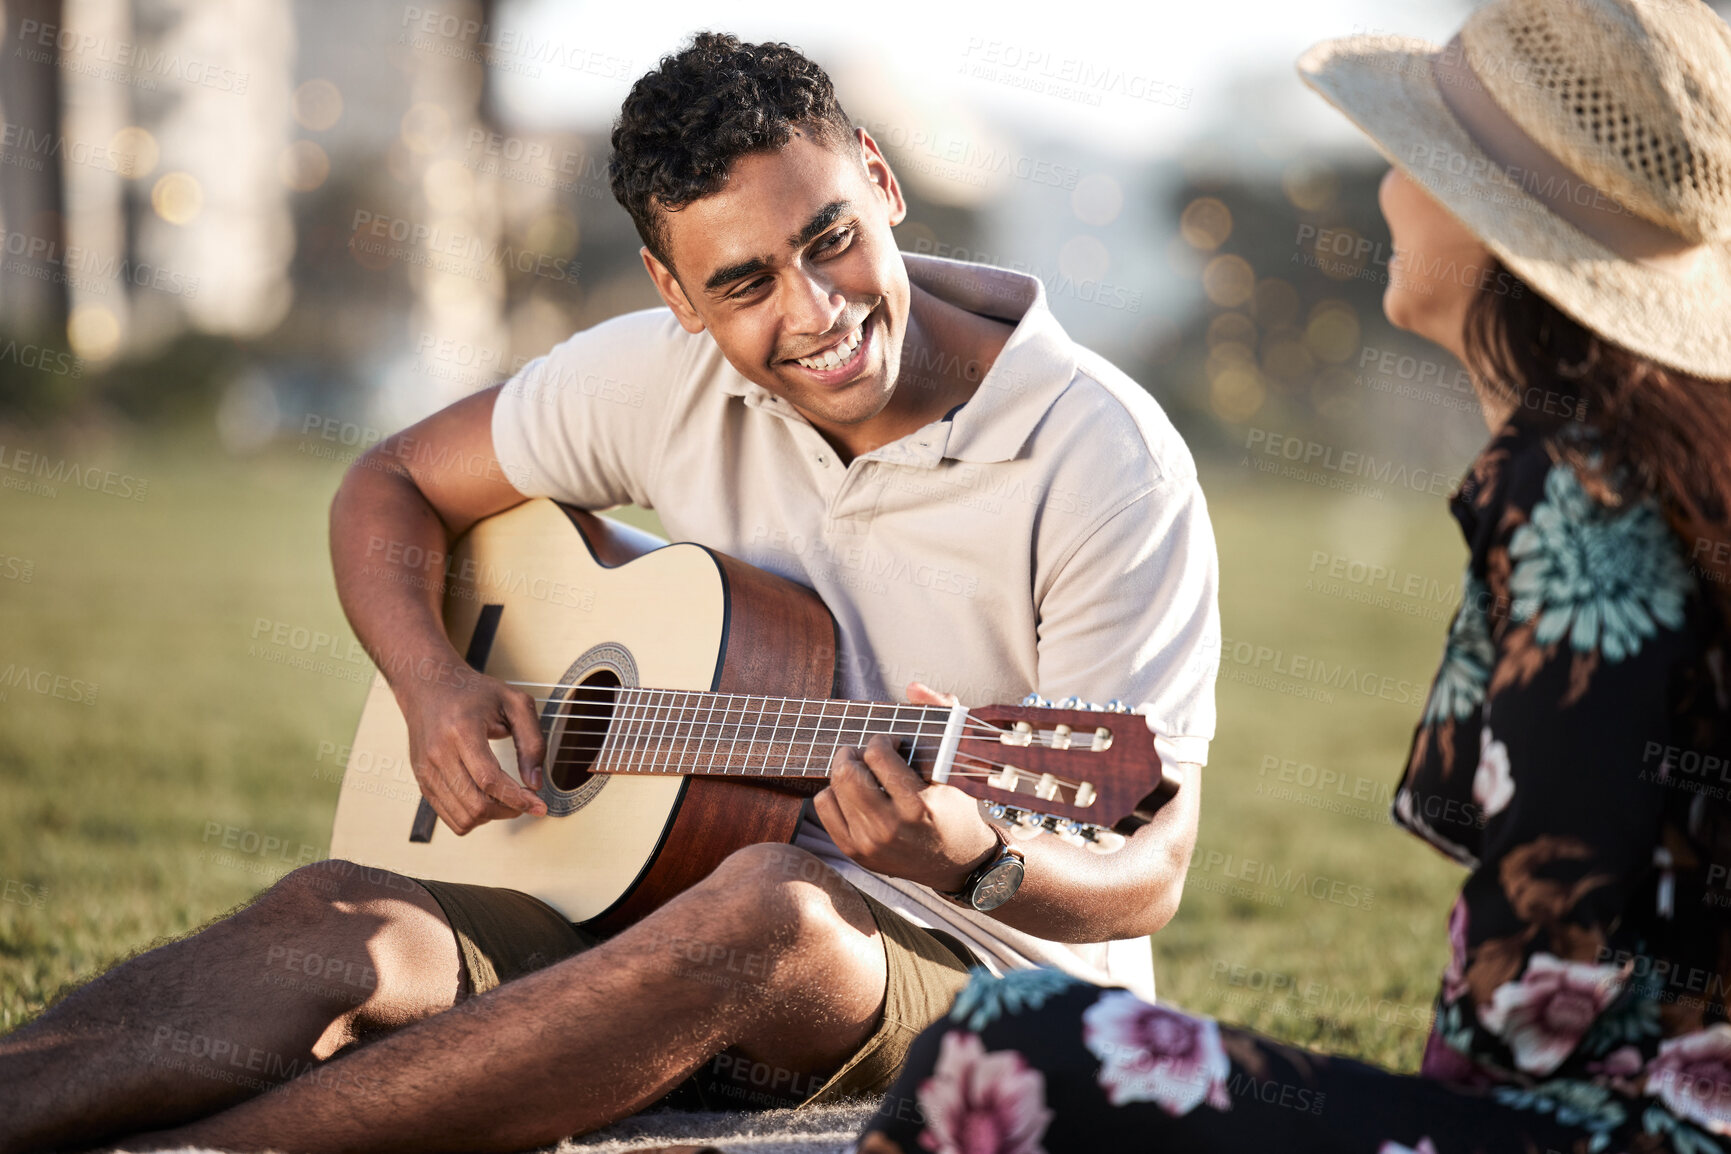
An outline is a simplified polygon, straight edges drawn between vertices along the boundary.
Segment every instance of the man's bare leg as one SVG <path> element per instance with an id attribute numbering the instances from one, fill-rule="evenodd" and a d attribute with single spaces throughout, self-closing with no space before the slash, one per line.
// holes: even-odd
<path id="1" fill-rule="evenodd" d="M 461 972 L 454 936 L 430 893 L 405 878 L 340 862 L 322 862 L 293 872 L 242 911 L 196 934 L 135 957 L 68 996 L 30 1025 L 0 1040 L 0 1151 L 58 1148 L 206 1116 L 296 1075 L 358 1038 L 405 1025 L 454 1004 Z"/>
<path id="2" fill-rule="evenodd" d="M 236 1151 L 438 1150 L 513 1151 L 545 1145 L 605 1124 L 655 1101 L 717 1053 L 731 1046 L 746 1058 L 804 1074 L 834 1070 L 871 1035 L 882 1011 L 888 969 L 871 913 L 860 896 L 809 854 L 788 846 L 759 844 L 732 855 L 710 878 L 631 929 L 597 947 L 500 987 L 329 1063 L 268 1094 L 176 1131 L 130 1139 L 127 1150 L 205 1145 Z"/>

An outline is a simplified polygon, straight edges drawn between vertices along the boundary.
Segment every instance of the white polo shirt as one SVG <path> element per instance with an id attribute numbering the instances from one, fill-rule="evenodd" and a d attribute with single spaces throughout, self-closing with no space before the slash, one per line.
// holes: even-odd
<path id="1" fill-rule="evenodd" d="M 1191 454 L 1153 398 L 1110 363 L 1073 343 L 1049 311 L 1040 280 L 1011 271 L 904 253 L 910 282 L 959 307 L 1014 323 L 1015 331 L 971 398 L 946 418 L 842 465 L 825 439 L 793 407 L 737 373 L 708 334 L 688 334 L 665 307 L 624 315 L 576 334 L 523 369 L 500 393 L 493 421 L 494 452 L 521 492 L 596 510 L 632 502 L 656 510 L 672 539 L 698 542 L 815 589 L 838 621 L 843 697 L 897 702 L 914 679 L 973 704 L 1014 703 L 1030 692 L 1102 702 L 1118 697 L 1149 717 L 1163 759 L 1204 765 L 1215 722 L 1213 695 L 1220 641 L 1217 554 Z M 945 901 L 923 885 L 871 873 L 840 854 L 819 825 L 806 823 L 797 839 L 862 889 L 918 924 L 956 934 L 995 971 L 1050 963 L 1090 980 L 1121 984 L 1152 998 L 1152 963 L 1148 940 L 1070 945 L 1047 942 Z M 952 367 L 909 355 L 899 387 L 915 387 Z"/>

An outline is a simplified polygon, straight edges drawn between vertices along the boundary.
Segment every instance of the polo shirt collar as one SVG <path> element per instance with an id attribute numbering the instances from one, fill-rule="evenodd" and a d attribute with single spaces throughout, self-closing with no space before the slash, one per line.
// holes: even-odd
<path id="1" fill-rule="evenodd" d="M 948 429 L 941 456 L 965 462 L 986 463 L 1013 460 L 1077 371 L 1074 345 L 1049 309 L 1043 284 L 1037 277 L 1017 271 L 916 254 L 904 254 L 910 281 L 953 305 L 1014 324 L 1014 331 L 969 400 L 942 426 Z"/>
<path id="2" fill-rule="evenodd" d="M 1075 347 L 1049 308 L 1043 283 L 1036 277 L 1018 271 L 911 253 L 902 253 L 911 283 L 958 307 L 1016 325 L 1014 331 L 969 400 L 947 421 L 935 422 L 936 440 L 921 445 L 937 457 L 979 463 L 1013 460 L 1076 372 Z M 743 398 L 747 405 L 793 414 L 791 407 L 729 366 L 718 385 L 723 393 Z M 888 455 L 925 457 L 928 453 L 892 453 Z M 882 456 L 890 445 L 867 455 Z"/>

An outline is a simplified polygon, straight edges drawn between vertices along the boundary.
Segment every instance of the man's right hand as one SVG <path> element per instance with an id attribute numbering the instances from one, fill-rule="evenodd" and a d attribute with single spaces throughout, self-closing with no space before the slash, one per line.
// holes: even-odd
<path id="1" fill-rule="evenodd" d="M 524 813 L 546 815 L 546 804 L 503 770 L 487 741 L 512 737 L 523 779 L 532 789 L 540 786 L 545 745 L 533 700 L 527 693 L 467 668 L 451 683 L 416 684 L 397 695 L 408 726 L 411 765 L 423 795 L 448 826 L 460 837 L 489 820 L 512 818 Z"/>

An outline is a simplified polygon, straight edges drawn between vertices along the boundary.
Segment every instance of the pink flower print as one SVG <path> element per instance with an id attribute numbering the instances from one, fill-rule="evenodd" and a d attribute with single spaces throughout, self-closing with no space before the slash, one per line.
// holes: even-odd
<path id="1" fill-rule="evenodd" d="M 1622 985 L 1622 971 L 1614 966 L 1566 961 L 1545 953 L 1533 954 L 1521 979 L 1497 987 L 1490 1005 L 1480 1007 L 1479 1016 L 1482 1025 L 1509 1045 L 1518 1069 L 1542 1075 L 1551 1074 L 1571 1053 L 1594 1020 L 1616 996 Z"/>
<path id="2" fill-rule="evenodd" d="M 1097 1080 L 1114 1106 L 1137 1101 L 1154 1101 L 1171 1116 L 1183 1116 L 1205 1100 L 1212 1108 L 1225 1111 L 1231 1107 L 1226 1082 L 1231 1068 L 1215 1022 L 1147 1003 L 1124 991 L 1108 991 L 1083 1013 L 1085 1045 L 1103 1064 Z"/>
<path id="3" fill-rule="evenodd" d="M 1515 791 L 1507 749 L 1504 744 L 1493 739 L 1487 724 L 1481 731 L 1481 757 L 1473 781 L 1473 796 L 1483 815 L 1488 818 L 1502 811 L 1510 803 Z"/>
<path id="4" fill-rule="evenodd" d="M 1656 1096 L 1675 1114 L 1698 1123 L 1719 1134 L 1731 1134 L 1731 1027 L 1722 1022 L 1700 1031 L 1661 1042 L 1658 1054 L 1648 1067 L 1646 1092 Z"/>
<path id="5" fill-rule="evenodd" d="M 1624 1045 L 1611 1053 L 1602 1061 L 1589 1064 L 1589 1072 L 1612 1077 L 1628 1077 L 1640 1073 L 1643 1063 L 1640 1053 L 1634 1046 Z"/>
<path id="6" fill-rule="evenodd" d="M 1450 959 L 1443 976 L 1442 996 L 1445 1002 L 1454 1002 L 1467 988 L 1465 976 L 1468 916 L 1467 904 L 1464 897 L 1459 897 L 1451 913 L 1448 926 L 1450 950 Z"/>
<path id="7" fill-rule="evenodd" d="M 1378 1150 L 1378 1154 L 1438 1154 L 1435 1145 L 1429 1138 L 1421 1138 L 1417 1147 L 1408 1147 L 1392 1141 L 1384 1141 Z"/>
<path id="8" fill-rule="evenodd" d="M 921 1146 L 935 1154 L 1045 1154 L 1041 1141 L 1053 1115 L 1046 1105 L 1044 1076 L 1028 1066 L 1020 1054 L 1011 1050 L 986 1052 L 978 1034 L 952 1030 L 943 1036 L 933 1074 L 918 1086 L 917 1097 L 927 1123 L 920 1137 Z"/>

